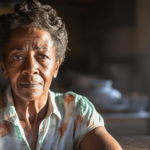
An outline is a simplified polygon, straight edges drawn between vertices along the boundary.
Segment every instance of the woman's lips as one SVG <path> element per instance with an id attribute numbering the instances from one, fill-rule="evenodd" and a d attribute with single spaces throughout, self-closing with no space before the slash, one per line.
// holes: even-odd
<path id="1" fill-rule="evenodd" d="M 20 83 L 20 85 L 26 88 L 32 88 L 30 89 L 35 88 L 36 88 L 42 84 L 38 83 L 35 83 L 31 82 L 33 83 Z"/>

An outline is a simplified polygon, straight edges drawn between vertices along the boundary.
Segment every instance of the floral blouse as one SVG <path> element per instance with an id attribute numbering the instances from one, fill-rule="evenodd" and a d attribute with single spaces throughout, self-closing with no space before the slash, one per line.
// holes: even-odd
<path id="1" fill-rule="evenodd" d="M 81 142 L 85 135 L 89 132 L 95 128 L 99 126 L 104 126 L 104 122 L 102 117 L 98 114 L 93 105 L 86 97 L 76 94 L 72 92 L 68 92 L 64 94 L 57 93 L 51 92 L 49 89 L 48 107 L 46 116 L 41 123 L 39 127 L 38 138 L 36 150 L 78 150 Z M 9 86 L 6 91 L 0 94 L 0 150 L 31 150 L 28 143 L 23 129 L 19 121 L 19 119 L 15 109 L 12 95 L 11 91 L 11 87 Z"/>

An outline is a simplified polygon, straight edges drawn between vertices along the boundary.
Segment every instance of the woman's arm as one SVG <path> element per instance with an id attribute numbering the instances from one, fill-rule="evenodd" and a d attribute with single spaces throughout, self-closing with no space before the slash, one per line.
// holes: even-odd
<path id="1" fill-rule="evenodd" d="M 105 128 L 106 127 L 101 126 L 99 127 L 98 127 L 88 133 L 83 139 L 80 145 L 80 150 L 122 150 L 122 149 L 116 140 L 109 134 Z"/>

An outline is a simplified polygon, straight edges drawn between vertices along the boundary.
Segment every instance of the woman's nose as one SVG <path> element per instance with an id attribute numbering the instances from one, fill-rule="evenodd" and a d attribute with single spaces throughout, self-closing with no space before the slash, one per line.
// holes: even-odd
<path id="1" fill-rule="evenodd" d="M 39 74 L 38 63 L 34 57 L 34 55 L 30 54 L 29 54 L 27 58 L 26 56 L 26 58 L 23 65 L 22 73 L 25 74 L 31 75 L 38 74 Z"/>

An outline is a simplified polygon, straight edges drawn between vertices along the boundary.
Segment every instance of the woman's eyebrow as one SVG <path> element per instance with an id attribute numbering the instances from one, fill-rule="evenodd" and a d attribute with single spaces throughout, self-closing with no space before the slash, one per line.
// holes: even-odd
<path id="1" fill-rule="evenodd" d="M 44 49 L 48 50 L 48 48 L 46 47 L 36 47 L 33 49 Z"/>
<path id="2" fill-rule="evenodd" d="M 26 48 L 14 48 L 11 50 L 15 50 L 22 51 L 26 50 Z M 45 47 L 37 47 L 33 48 L 39 50 L 37 49 L 41 50 L 39 49 L 44 49 L 49 50 L 49 48 Z"/>
<path id="3" fill-rule="evenodd" d="M 25 48 L 14 48 L 11 50 L 16 50 L 23 51 L 27 49 Z"/>

